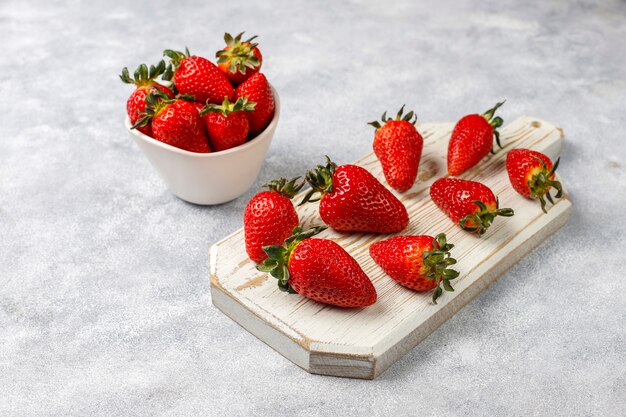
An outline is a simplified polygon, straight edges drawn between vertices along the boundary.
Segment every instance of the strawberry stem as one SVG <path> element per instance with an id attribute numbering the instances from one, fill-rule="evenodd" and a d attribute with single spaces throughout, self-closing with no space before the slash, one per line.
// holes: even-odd
<path id="1" fill-rule="evenodd" d="M 514 210 L 510 208 L 499 208 L 499 202 L 496 198 L 496 210 L 489 210 L 483 202 L 478 200 L 472 202 L 478 206 L 478 211 L 466 216 L 459 220 L 459 226 L 464 230 L 473 233 L 477 233 L 478 236 L 484 235 L 496 216 L 510 217 L 514 215 Z"/>
<path id="2" fill-rule="evenodd" d="M 217 52 L 216 55 L 218 64 L 229 63 L 229 72 L 234 74 L 238 72 L 245 74 L 247 68 L 255 69 L 261 65 L 260 59 L 254 54 L 254 50 L 259 44 L 251 42 L 258 37 L 256 35 L 244 41 L 240 40 L 245 32 L 241 32 L 234 38 L 229 33 L 225 33 L 224 40 L 229 49 L 224 49 Z"/>
<path id="3" fill-rule="evenodd" d="M 433 250 L 422 252 L 423 263 L 426 270 L 426 277 L 435 280 L 437 285 L 432 298 L 433 303 L 437 304 L 437 299 L 443 294 L 442 283 L 444 290 L 451 292 L 455 290 L 449 281 L 459 276 L 459 272 L 453 269 L 447 268 L 451 265 L 456 264 L 456 259 L 450 257 L 450 251 L 455 245 L 447 243 L 446 235 L 440 232 L 433 240 L 432 244 Z"/>
<path id="4" fill-rule="evenodd" d="M 552 204 L 554 204 L 553 198 L 550 194 L 550 188 L 552 187 L 557 190 L 556 199 L 562 197 L 563 190 L 560 182 L 552 179 L 559 164 L 561 158 L 558 158 L 550 171 L 548 172 L 547 166 L 544 160 L 534 155 L 531 155 L 542 163 L 542 168 L 537 174 L 533 175 L 527 183 L 531 193 L 529 197 L 540 200 L 542 211 L 547 214 L 545 198 Z"/>
<path id="5" fill-rule="evenodd" d="M 269 189 L 268 190 L 275 192 L 290 199 L 292 199 L 300 190 L 304 185 L 305 181 L 304 180 L 299 183 L 296 182 L 302 177 L 298 176 L 288 181 L 286 178 L 281 178 L 268 182 L 262 186 Z"/>
<path id="6" fill-rule="evenodd" d="M 497 109 L 503 105 L 506 101 L 505 99 L 501 102 L 497 102 L 495 106 L 483 113 L 483 117 L 487 120 L 494 130 L 494 135 L 496 139 L 496 142 L 499 148 L 502 149 L 502 146 L 500 142 L 500 135 L 497 129 L 503 125 L 503 120 L 500 116 L 493 117 Z"/>
<path id="7" fill-rule="evenodd" d="M 381 119 L 384 124 L 391 120 L 395 120 L 399 121 L 401 120 L 406 121 L 414 125 L 417 120 L 417 115 L 412 111 L 403 116 L 403 113 L 405 105 L 403 104 L 397 114 L 395 119 L 390 119 L 392 118 L 387 117 L 387 110 L 382 114 Z M 372 126 L 377 130 L 381 128 L 381 125 L 379 121 L 374 121 L 367 124 Z"/>
<path id="8" fill-rule="evenodd" d="M 257 104 L 254 102 L 250 102 L 245 96 L 238 98 L 235 103 L 231 103 L 227 96 L 224 96 L 224 99 L 221 105 L 210 103 L 210 100 L 207 100 L 207 102 L 200 112 L 200 115 L 205 115 L 205 114 L 214 112 L 217 113 L 221 113 L 225 117 L 232 113 L 239 111 L 252 112 Z"/>
<path id="9" fill-rule="evenodd" d="M 142 64 L 135 70 L 132 79 L 130 76 L 128 68 L 125 66 L 119 76 L 122 82 L 136 85 L 137 87 L 146 86 L 153 84 L 157 77 L 161 75 L 166 71 L 165 60 L 160 60 L 156 66 L 152 65 L 148 68 L 147 64 Z"/>
<path id="10" fill-rule="evenodd" d="M 299 205 L 302 205 L 309 202 L 315 202 L 320 200 L 324 194 L 329 193 L 333 191 L 333 176 L 337 166 L 336 164 L 332 162 L 328 156 L 326 156 L 326 166 L 319 165 L 315 168 L 308 171 L 305 176 L 306 182 L 312 187 L 303 198 Z M 316 193 L 320 193 L 320 197 L 313 198 Z"/>
<path id="11" fill-rule="evenodd" d="M 268 273 L 278 280 L 278 286 L 281 291 L 295 293 L 293 289 L 289 284 L 290 274 L 288 268 L 288 264 L 291 254 L 300 242 L 317 234 L 326 229 L 326 226 L 316 226 L 304 231 L 300 226 L 296 226 L 293 230 L 293 234 L 285 240 L 284 245 L 270 245 L 261 247 L 269 257 L 264 261 L 256 266 L 257 270 Z"/>
<path id="12" fill-rule="evenodd" d="M 166 81 L 172 81 L 175 72 L 178 68 L 182 60 L 191 56 L 188 48 L 185 46 L 185 52 L 182 52 L 168 49 L 163 52 L 163 56 L 170 58 L 170 61 L 165 70 L 163 74 L 162 79 Z"/>

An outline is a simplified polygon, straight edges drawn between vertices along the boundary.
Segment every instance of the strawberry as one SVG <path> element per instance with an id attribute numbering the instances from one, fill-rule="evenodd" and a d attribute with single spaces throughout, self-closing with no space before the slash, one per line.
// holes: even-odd
<path id="1" fill-rule="evenodd" d="M 249 136 L 254 137 L 264 129 L 269 123 L 273 117 L 275 109 L 275 103 L 272 90 L 265 76 L 260 73 L 256 73 L 236 88 L 236 98 L 246 97 L 252 102 L 257 103 L 254 112 L 246 113 L 249 123 Z"/>
<path id="2" fill-rule="evenodd" d="M 225 48 L 216 53 L 218 67 L 226 76 L 233 85 L 238 85 L 245 81 L 260 70 L 262 63 L 262 55 L 258 48 L 258 44 L 251 42 L 258 36 L 254 36 L 245 41 L 241 40 L 244 32 L 240 32 L 234 39 L 229 33 L 224 33 Z"/>
<path id="3" fill-rule="evenodd" d="M 398 236 L 371 244 L 369 249 L 371 257 L 390 277 L 400 284 L 416 291 L 427 291 L 435 288 L 432 299 L 435 304 L 442 292 L 441 283 L 446 291 L 455 291 L 449 281 L 459 276 L 458 270 L 448 269 L 448 266 L 455 264 L 456 260 L 450 257 L 450 251 L 454 245 L 447 243 L 445 234 L 441 233 L 435 238 L 426 235 L 414 236 Z"/>
<path id="4" fill-rule="evenodd" d="M 207 133 L 207 139 L 208 137 L 208 133 L 206 130 L 206 126 L 208 115 L 209 114 L 201 114 L 202 111 L 206 105 L 194 101 L 186 100 L 188 101 L 195 107 L 198 112 L 202 120 L 205 130 L 206 135 Z M 178 98 L 181 98 L 180 94 Z"/>
<path id="5" fill-rule="evenodd" d="M 319 213 L 324 222 L 336 230 L 341 231 L 369 232 L 378 233 L 394 233 L 403 230 L 409 223 L 408 213 L 404 205 L 370 173 L 364 168 L 354 165 L 343 165 L 338 167 L 327 157 L 327 166 L 318 166 L 306 174 L 306 179 L 312 188 L 305 196 L 300 204 L 308 202 L 319 201 Z M 316 193 L 320 194 L 319 198 L 312 199 Z"/>
<path id="6" fill-rule="evenodd" d="M 231 100 L 235 94 L 232 86 L 226 77 L 217 67 L 217 66 L 205 58 L 197 56 L 190 56 L 189 50 L 186 48 L 185 53 L 171 50 L 164 50 L 164 56 L 170 57 L 170 62 L 163 76 L 164 80 L 172 81 L 180 94 L 188 95 L 192 95 L 195 101 L 202 102 L 221 103 L 225 95 Z"/>
<path id="7" fill-rule="evenodd" d="M 510 217 L 515 213 L 511 208 L 499 208 L 499 202 L 490 188 L 483 184 L 478 182 L 452 178 L 440 178 L 431 185 L 430 195 L 434 203 L 449 217 L 464 230 L 480 235 L 484 234 L 496 216 Z"/>
<path id="8" fill-rule="evenodd" d="M 546 205 L 546 197 L 551 204 L 555 204 L 550 193 L 550 188 L 553 187 L 557 190 L 556 199 L 562 196 L 562 187 L 560 182 L 555 180 L 555 172 L 558 166 L 560 160 L 559 158 L 553 166 L 549 157 L 539 152 L 526 149 L 512 149 L 507 155 L 506 166 L 510 181 L 513 187 L 518 193 L 527 198 L 537 199 L 540 201 L 542 210 L 547 214 Z"/>
<path id="9" fill-rule="evenodd" d="M 319 232 L 326 227 L 316 227 L 303 232 L 300 228 L 296 227 L 292 236 L 286 239 L 284 246 L 268 246 L 262 247 L 268 256 L 267 260 L 257 266 L 258 270 L 269 273 L 278 280 L 278 286 L 283 291 L 299 294 L 316 301 L 341 307 L 364 307 L 375 303 L 377 298 L 376 290 L 369 279 L 356 260 L 338 244 L 331 240 L 310 237 Z"/>
<path id="10" fill-rule="evenodd" d="M 244 212 L 244 228 L 246 251 L 251 260 L 258 263 L 267 258 L 267 256 L 261 247 L 269 245 L 280 245 L 291 235 L 293 230 L 299 224 L 299 219 L 291 200 L 304 185 L 304 181 L 297 184 L 298 177 L 288 181 L 284 178 L 272 181 L 263 186 L 269 189 L 256 194 L 248 203 Z"/>
<path id="11" fill-rule="evenodd" d="M 414 125 L 417 117 L 412 121 L 414 114 L 412 110 L 403 117 L 404 104 L 394 119 L 388 118 L 385 111 L 381 117 L 383 125 L 376 121 L 368 123 L 376 128 L 373 146 L 374 151 L 381 163 L 386 180 L 391 187 L 399 192 L 403 192 L 412 187 L 416 179 L 423 146 L 423 139 Z"/>
<path id="12" fill-rule="evenodd" d="M 195 105 L 188 101 L 180 99 L 170 99 L 163 93 L 150 92 L 146 99 L 147 104 L 145 112 L 133 127 L 144 126 L 151 121 L 153 138 L 168 144 L 188 151 L 202 153 L 210 153 L 210 149 L 203 122 Z"/>
<path id="13" fill-rule="evenodd" d="M 209 103 L 201 110 L 200 115 L 205 117 L 206 128 L 210 144 L 213 151 L 220 151 L 235 147 L 244 143 L 248 134 L 249 124 L 245 112 L 250 112 L 254 110 L 255 103 L 249 102 L 245 97 L 237 99 L 236 103 L 231 103 L 228 99 L 228 97 L 224 97 L 224 102 L 220 105 Z"/>
<path id="14" fill-rule="evenodd" d="M 495 112 L 505 102 L 501 102 L 481 115 L 477 114 L 473 114 L 465 116 L 458 121 L 452 132 L 448 148 L 448 174 L 454 176 L 459 175 L 475 165 L 493 149 L 493 137 L 495 136 L 497 145 L 501 148 L 498 129 L 503 124 L 503 120 L 499 117 L 493 117 Z"/>
<path id="15" fill-rule="evenodd" d="M 151 91 L 155 92 L 160 91 L 170 97 L 174 97 L 174 93 L 168 88 L 155 82 L 155 79 L 165 71 L 165 63 L 162 59 L 155 68 L 152 64 L 149 69 L 145 64 L 141 64 L 134 72 L 132 79 L 127 68 L 123 68 L 120 78 L 124 83 L 130 84 L 134 84 L 136 88 L 127 100 L 127 111 L 131 124 L 135 124 L 141 117 L 140 113 L 144 113 L 146 108 L 146 96 Z M 138 127 L 139 131 L 147 135 L 151 136 L 151 122 L 146 125 Z"/>
<path id="16" fill-rule="evenodd" d="M 206 105 L 206 104 L 199 103 L 194 101 L 190 101 L 190 102 L 197 110 L 199 114 L 200 114 Z M 202 115 L 201 115 L 203 119 L 206 119 L 206 114 Z"/>

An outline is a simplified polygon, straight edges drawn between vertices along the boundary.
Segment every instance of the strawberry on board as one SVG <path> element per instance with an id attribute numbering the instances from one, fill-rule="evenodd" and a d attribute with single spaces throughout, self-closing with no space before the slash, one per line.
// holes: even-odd
<path id="1" fill-rule="evenodd" d="M 400 284 L 416 291 L 428 291 L 435 288 L 432 299 L 435 304 L 443 292 L 441 284 L 446 291 L 455 291 L 449 281 L 459 276 L 459 272 L 448 267 L 456 263 L 455 259 L 450 257 L 450 251 L 454 245 L 447 243 L 445 234 L 441 233 L 434 238 L 426 235 L 414 236 L 397 236 L 371 244 L 369 251 L 372 258 L 390 277 Z"/>
<path id="2" fill-rule="evenodd" d="M 244 97 L 237 99 L 235 103 L 231 103 L 227 96 L 220 106 L 209 102 L 200 112 L 201 117 L 207 115 L 204 119 L 209 140 L 211 147 L 214 152 L 220 151 L 232 148 L 245 143 L 248 134 L 249 126 L 248 120 L 245 112 L 250 112 L 254 110 L 255 103 L 249 101 Z"/>
<path id="3" fill-rule="evenodd" d="M 388 118 L 385 111 L 382 116 L 382 126 L 378 121 L 370 122 L 376 129 L 373 145 L 374 151 L 381 163 L 386 180 L 391 187 L 399 192 L 403 192 L 412 187 L 416 179 L 423 146 L 423 138 L 414 126 L 417 118 L 412 110 L 403 117 L 404 104 L 394 119 Z"/>
<path id="4" fill-rule="evenodd" d="M 132 79 L 127 68 L 123 68 L 120 78 L 124 83 L 130 84 L 134 84 L 136 88 L 127 100 L 127 111 L 131 124 L 135 124 L 141 118 L 140 114 L 145 112 L 146 106 L 146 96 L 151 91 L 160 91 L 164 93 L 169 97 L 174 97 L 174 93 L 168 88 L 156 82 L 156 78 L 164 73 L 166 67 L 165 63 L 162 59 L 157 66 L 151 65 L 149 69 L 146 64 L 141 64 L 134 72 Z M 143 126 L 138 127 L 139 131 L 149 136 L 152 136 L 151 127 L 151 122 Z"/>
<path id="5" fill-rule="evenodd" d="M 232 99 L 234 95 L 234 90 L 228 79 L 218 67 L 207 59 L 195 55 L 191 56 L 187 47 L 184 53 L 179 51 L 169 50 L 164 50 L 164 56 L 170 58 L 170 62 L 162 78 L 173 83 L 180 94 L 193 96 L 195 101 L 202 102 L 221 103 L 226 96 Z"/>
<path id="6" fill-rule="evenodd" d="M 251 260 L 258 263 L 266 259 L 267 255 L 262 248 L 269 245 L 280 245 L 291 235 L 293 230 L 299 223 L 298 216 L 291 200 L 304 185 L 304 181 L 297 183 L 299 176 L 288 181 L 284 177 L 263 185 L 269 189 L 256 194 L 247 204 L 244 213 L 244 230 L 246 251 Z"/>
<path id="7" fill-rule="evenodd" d="M 319 201 L 319 212 L 322 219 L 326 224 L 338 231 L 369 232 L 376 233 L 394 233 L 405 229 L 409 222 L 408 214 L 404 205 L 367 170 L 359 166 L 347 164 L 338 167 L 327 157 L 327 162 L 325 166 L 320 165 L 306 174 L 306 180 L 312 188 L 305 196 L 300 204 L 310 202 Z M 319 198 L 312 198 L 318 192 Z"/>
<path id="8" fill-rule="evenodd" d="M 509 217 L 515 215 L 512 208 L 499 208 L 499 202 L 490 188 L 483 184 L 478 182 L 452 178 L 440 178 L 431 185 L 430 194 L 432 200 L 454 223 L 459 225 L 464 230 L 480 235 L 484 234 L 491 224 L 496 216 L 502 216 Z"/>
<path id="9" fill-rule="evenodd" d="M 236 98 L 247 97 L 249 101 L 256 103 L 254 111 L 246 114 L 249 122 L 249 136 L 254 137 L 264 129 L 272 119 L 275 111 L 275 102 L 272 90 L 265 76 L 261 73 L 256 73 L 236 88 Z"/>
<path id="10" fill-rule="evenodd" d="M 235 87 L 245 81 L 260 70 L 262 63 L 262 55 L 258 48 L 258 43 L 251 42 L 257 37 L 256 35 L 242 42 L 243 31 L 233 38 L 228 32 L 224 34 L 225 47 L 216 53 L 218 67 Z"/>
<path id="11" fill-rule="evenodd" d="M 554 205 L 553 199 L 550 193 L 551 187 L 557 190 L 555 197 L 559 199 L 562 195 L 562 186 L 560 182 L 555 180 L 555 172 L 558 166 L 560 159 L 553 165 L 549 157 L 539 152 L 526 149 L 513 149 L 507 154 L 506 167 L 510 181 L 513 187 L 518 193 L 527 198 L 537 199 L 540 201 L 542 210 L 547 214 L 545 198 Z"/>
<path id="12" fill-rule="evenodd" d="M 341 307 L 363 307 L 375 304 L 377 297 L 376 290 L 369 279 L 356 260 L 338 244 L 329 239 L 310 238 L 326 227 L 317 227 L 304 231 L 297 227 L 293 230 L 293 235 L 285 240 L 284 246 L 274 245 L 263 248 L 269 258 L 257 266 L 258 270 L 269 273 L 278 280 L 278 286 L 283 291 L 299 294 L 316 301 Z"/>
<path id="13" fill-rule="evenodd" d="M 168 144 L 188 151 L 200 153 L 210 153 L 210 149 L 203 121 L 196 106 L 191 102 L 181 99 L 171 99 L 162 92 L 150 92 L 146 99 L 147 104 L 146 111 L 133 127 L 134 129 L 152 122 L 152 134 L 153 138 Z"/>
<path id="14" fill-rule="evenodd" d="M 474 166 L 493 149 L 493 140 L 494 136 L 499 147 L 501 148 L 498 129 L 504 123 L 501 117 L 493 117 L 497 109 L 504 104 L 504 101 L 498 103 L 492 108 L 481 115 L 477 114 L 473 114 L 465 116 L 458 121 L 452 132 L 448 148 L 448 174 L 454 176 L 460 175 L 468 169 Z"/>

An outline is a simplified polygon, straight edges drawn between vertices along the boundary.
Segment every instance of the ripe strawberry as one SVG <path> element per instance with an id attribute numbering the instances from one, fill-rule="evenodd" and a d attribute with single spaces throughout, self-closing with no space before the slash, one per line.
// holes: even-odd
<path id="1" fill-rule="evenodd" d="M 525 197 L 540 200 L 542 210 L 547 214 L 545 197 L 554 205 L 554 202 L 550 193 L 550 188 L 553 187 L 557 190 L 556 198 L 562 197 L 562 187 L 560 182 L 555 180 L 555 172 L 561 159 L 557 159 L 553 167 L 551 160 L 545 155 L 539 152 L 526 149 L 512 149 L 507 155 L 506 166 L 510 181 L 514 189 L 520 194 Z"/>
<path id="2" fill-rule="evenodd" d="M 201 110 L 200 115 L 206 116 L 205 120 L 207 132 L 212 150 L 216 152 L 228 149 L 243 144 L 245 141 L 248 133 L 249 125 L 245 112 L 250 112 L 254 110 L 255 103 L 249 102 L 245 97 L 237 99 L 236 103 L 232 103 L 228 100 L 225 96 L 222 105 L 208 104 Z"/>
<path id="3" fill-rule="evenodd" d="M 300 204 L 316 201 L 320 201 L 319 208 L 320 215 L 324 222 L 336 230 L 346 231 L 382 233 L 394 233 L 403 230 L 409 223 L 408 213 L 404 205 L 370 173 L 364 168 L 354 165 L 343 165 L 338 167 L 327 157 L 327 166 L 318 166 L 306 174 L 306 179 L 312 188 L 305 196 Z M 315 193 L 320 193 L 320 198 L 312 199 Z"/>
<path id="4" fill-rule="evenodd" d="M 263 186 L 269 189 L 256 194 L 248 203 L 244 212 L 244 228 L 246 251 L 251 260 L 258 263 L 267 258 L 267 256 L 261 247 L 269 245 L 280 245 L 291 235 L 293 230 L 299 223 L 298 216 L 291 200 L 304 185 L 304 181 L 297 184 L 298 177 L 288 181 L 284 178 L 272 181 Z"/>
<path id="5" fill-rule="evenodd" d="M 431 185 L 430 195 L 434 203 L 449 217 L 464 230 L 482 235 L 488 228 L 496 216 L 503 216 L 508 217 L 513 216 L 514 212 L 512 208 L 499 208 L 499 202 L 490 188 L 479 182 L 450 178 L 440 178 Z"/>
<path id="6" fill-rule="evenodd" d="M 258 36 L 254 36 L 245 41 L 241 40 L 244 32 L 240 32 L 234 39 L 229 33 L 224 33 L 225 48 L 216 53 L 218 66 L 234 86 L 238 85 L 245 81 L 260 70 L 262 63 L 262 55 L 258 48 L 258 43 L 251 43 Z"/>
<path id="7" fill-rule="evenodd" d="M 204 104 L 193 101 L 189 101 L 197 110 L 199 114 L 200 114 L 206 105 Z M 206 119 L 206 113 L 205 115 L 201 115 L 203 119 Z"/>
<path id="8" fill-rule="evenodd" d="M 374 151 L 381 163 L 386 180 L 391 187 L 399 192 L 403 192 L 412 187 L 416 179 L 423 146 L 423 138 L 414 126 L 416 119 L 411 121 L 414 115 L 413 110 L 402 117 L 404 104 L 394 119 L 388 118 L 385 111 L 382 116 L 383 127 L 378 121 L 368 123 L 376 128 L 373 146 Z"/>
<path id="9" fill-rule="evenodd" d="M 437 299 L 443 292 L 441 283 L 446 291 L 455 291 L 449 281 L 459 276 L 458 270 L 448 269 L 448 266 L 455 264 L 456 260 L 450 257 L 450 250 L 455 246 L 447 243 L 445 234 L 441 233 L 435 238 L 426 235 L 414 236 L 398 236 L 374 243 L 370 247 L 370 255 L 379 266 L 393 279 L 402 285 L 417 291 L 427 291 L 435 288 L 432 299 L 435 304 Z"/>
<path id="10" fill-rule="evenodd" d="M 141 117 L 140 113 L 144 113 L 146 108 L 146 96 L 151 91 L 161 91 L 171 98 L 175 95 L 170 89 L 160 84 L 156 83 L 155 79 L 165 71 L 165 63 L 162 59 L 155 68 L 152 64 L 149 69 L 145 64 L 141 64 L 134 72 L 132 79 L 127 68 L 123 68 L 120 78 L 124 83 L 130 84 L 134 84 L 136 88 L 127 100 L 127 111 L 131 124 L 135 124 Z M 147 125 L 138 127 L 139 131 L 147 135 L 151 136 L 151 125 L 149 122 Z"/>
<path id="11" fill-rule="evenodd" d="M 250 101 L 256 103 L 255 111 L 247 114 L 249 123 L 249 136 L 254 137 L 264 129 L 269 123 L 273 117 L 275 109 L 275 103 L 272 90 L 265 76 L 260 73 L 256 73 L 236 88 L 236 98 L 247 97 Z"/>
<path id="12" fill-rule="evenodd" d="M 269 257 L 263 264 L 256 266 L 260 271 L 268 272 L 274 277 L 278 279 L 278 286 L 283 291 L 300 294 L 316 301 L 341 307 L 362 307 L 374 304 L 377 298 L 376 290 L 369 279 L 356 260 L 338 244 L 328 239 L 309 238 L 326 227 L 316 227 L 303 232 L 300 228 L 296 227 L 292 236 L 286 239 L 284 246 L 264 246 L 264 250 Z"/>
<path id="13" fill-rule="evenodd" d="M 503 124 L 503 120 L 499 117 L 493 117 L 495 112 L 505 102 L 501 102 L 481 115 L 477 114 L 468 115 L 460 119 L 455 126 L 452 132 L 448 148 L 448 174 L 454 176 L 459 175 L 468 169 L 474 166 L 493 149 L 493 137 L 495 136 L 497 145 L 501 148 L 499 136 L 499 132 L 495 130 Z"/>
<path id="14" fill-rule="evenodd" d="M 190 102 L 180 99 L 169 99 L 165 94 L 150 92 L 146 99 L 147 104 L 145 112 L 133 127 L 134 128 L 145 125 L 151 121 L 153 138 L 176 147 L 193 152 L 204 153 L 210 153 L 210 149 L 203 122 L 195 105 Z"/>
<path id="15" fill-rule="evenodd" d="M 180 94 L 188 95 L 192 95 L 195 101 L 202 102 L 221 103 L 225 95 L 231 100 L 235 94 L 232 86 L 226 77 L 217 67 L 217 66 L 205 58 L 197 56 L 190 56 L 189 50 L 186 48 L 185 53 L 171 50 L 164 50 L 164 56 L 170 57 L 170 62 L 163 76 L 164 80 L 172 81 Z"/>

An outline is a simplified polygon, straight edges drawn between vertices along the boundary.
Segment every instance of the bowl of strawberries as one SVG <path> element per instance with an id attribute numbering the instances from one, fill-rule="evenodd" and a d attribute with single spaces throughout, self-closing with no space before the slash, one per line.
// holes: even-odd
<path id="1" fill-rule="evenodd" d="M 261 168 L 278 123 L 280 106 L 278 94 L 261 71 L 262 57 L 254 37 L 242 41 L 242 33 L 234 37 L 227 33 L 224 37 L 226 46 L 216 54 L 217 63 L 185 51 L 165 50 L 164 55 L 169 62 L 162 60 L 155 66 L 140 65 L 132 76 L 125 67 L 120 76 L 123 82 L 135 85 L 135 89 L 127 101 L 127 115 L 125 124 L 131 136 L 173 194 L 186 201 L 202 205 L 220 204 L 234 199 L 245 193 L 254 183 Z"/>

